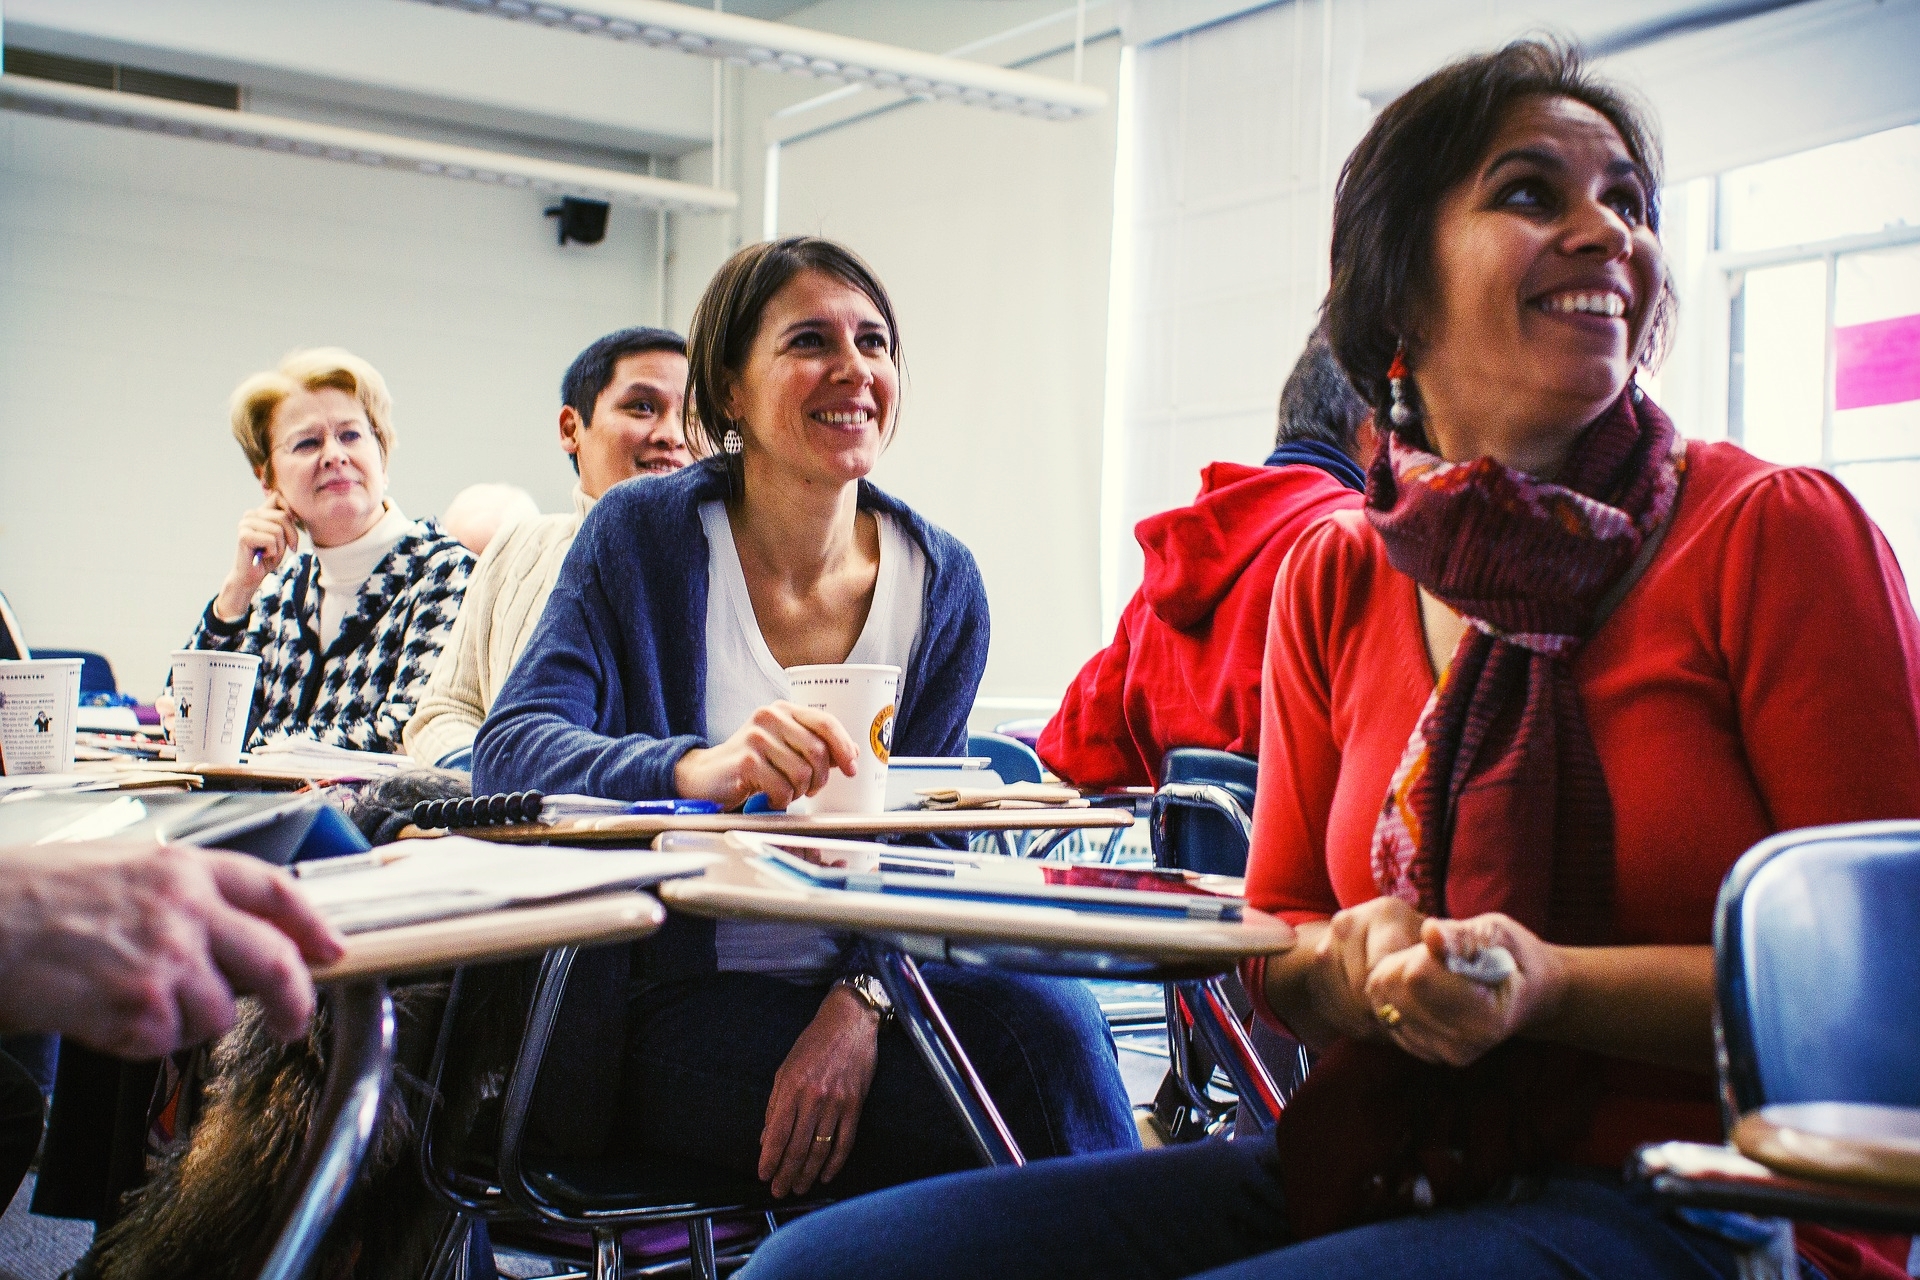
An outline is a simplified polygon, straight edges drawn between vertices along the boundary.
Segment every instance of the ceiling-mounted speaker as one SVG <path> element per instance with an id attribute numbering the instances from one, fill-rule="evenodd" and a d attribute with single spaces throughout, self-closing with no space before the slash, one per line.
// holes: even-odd
<path id="1" fill-rule="evenodd" d="M 598 243 L 604 238 L 609 210 L 609 202 L 568 197 L 563 197 L 560 204 L 545 210 L 546 217 L 558 218 L 558 243 L 563 246 L 570 242 L 592 245 Z"/>

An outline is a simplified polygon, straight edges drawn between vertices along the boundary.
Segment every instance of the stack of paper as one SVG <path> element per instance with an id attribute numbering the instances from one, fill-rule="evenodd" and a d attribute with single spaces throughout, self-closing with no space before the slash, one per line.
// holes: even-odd
<path id="1" fill-rule="evenodd" d="M 663 854 L 649 850 L 600 850 L 553 847 L 529 848 L 484 842 L 461 835 L 427 840 L 415 839 L 382 846 L 367 854 L 298 864 L 296 872 L 307 897 L 335 927 L 348 934 L 621 888 L 639 888 L 667 879 L 700 874 L 721 855 L 702 853 Z"/>
<path id="2" fill-rule="evenodd" d="M 407 756 L 354 750 L 326 744 L 308 737 L 285 737 L 268 741 L 249 754 L 248 763 L 293 772 L 303 772 L 342 780 L 353 779 L 365 780 L 386 776 L 419 766 Z"/>

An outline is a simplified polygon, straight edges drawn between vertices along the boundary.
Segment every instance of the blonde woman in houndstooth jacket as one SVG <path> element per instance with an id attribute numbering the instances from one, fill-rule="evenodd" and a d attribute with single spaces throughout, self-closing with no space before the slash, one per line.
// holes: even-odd
<path id="1" fill-rule="evenodd" d="M 473 560 L 469 552 L 430 521 L 412 521 L 386 496 L 388 456 L 392 448 L 391 399 L 382 376 L 365 361 L 337 347 L 294 351 L 275 369 L 250 376 L 232 393 L 231 426 L 261 486 L 265 501 L 240 518 L 235 560 L 186 647 L 256 653 L 262 658 L 248 745 L 283 735 L 306 735 L 335 746 L 389 753 L 403 752 L 402 735 L 455 620 Z M 300 549 L 304 532 L 312 549 Z"/>

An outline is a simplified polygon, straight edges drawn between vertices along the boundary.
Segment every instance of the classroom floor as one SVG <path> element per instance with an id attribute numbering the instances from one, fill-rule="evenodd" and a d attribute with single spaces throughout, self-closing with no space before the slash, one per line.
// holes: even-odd
<path id="1" fill-rule="evenodd" d="M 72 1265 L 86 1249 L 92 1238 L 92 1224 L 36 1216 L 27 1212 L 36 1179 L 29 1175 L 0 1220 L 0 1280 L 55 1280 L 59 1273 Z"/>

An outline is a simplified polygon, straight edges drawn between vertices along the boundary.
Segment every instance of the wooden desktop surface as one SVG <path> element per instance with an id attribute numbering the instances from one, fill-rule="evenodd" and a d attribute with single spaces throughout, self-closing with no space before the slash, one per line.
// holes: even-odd
<path id="1" fill-rule="evenodd" d="M 731 851 L 727 859 L 700 876 L 664 882 L 655 889 L 671 909 L 707 917 L 803 923 L 882 936 L 912 935 L 1142 957 L 1170 966 L 1209 966 L 1221 972 L 1248 956 L 1286 951 L 1294 944 L 1294 931 L 1285 922 L 1249 907 L 1238 922 L 1169 918 L 819 888 L 797 882 L 793 877 L 758 866 Z"/>
<path id="2" fill-rule="evenodd" d="M 660 833 L 745 831 L 766 834 L 803 834 L 851 838 L 891 835 L 959 834 L 983 831 L 1111 830 L 1132 825 L 1131 810 L 1088 807 L 1009 810 L 899 810 L 876 814 L 785 814 L 633 815 L 568 820 L 551 824 L 536 823 L 459 829 L 458 834 L 497 842 L 539 844 L 647 843 Z M 420 838 L 446 834 L 443 830 L 407 827 L 401 838 Z"/>
<path id="3" fill-rule="evenodd" d="M 313 970 L 313 981 L 321 984 L 381 977 L 533 955 L 558 947 L 637 940 L 655 933 L 666 917 L 659 899 L 644 891 L 622 890 L 558 902 L 509 908 L 348 936 L 346 953 L 339 962 Z"/>
<path id="4" fill-rule="evenodd" d="M 1831 1180 L 1913 1193 L 1920 1208 L 1920 1109 L 1843 1103 L 1809 1103 L 1765 1106 L 1742 1117 L 1733 1130 L 1733 1143 L 1748 1157 L 1777 1170 L 1814 1179 Z"/>

